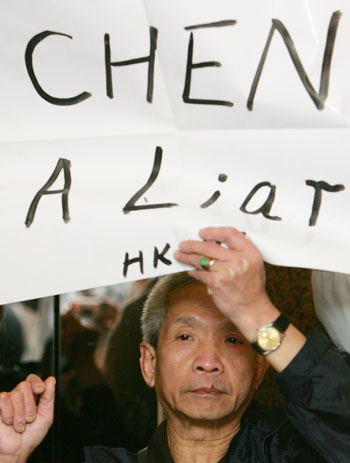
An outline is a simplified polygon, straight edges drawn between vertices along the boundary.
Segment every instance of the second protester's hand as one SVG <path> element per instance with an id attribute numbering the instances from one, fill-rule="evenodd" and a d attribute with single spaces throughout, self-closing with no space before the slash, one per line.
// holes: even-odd
<path id="1" fill-rule="evenodd" d="M 31 374 L 23 381 L 16 386 L 11 392 L 0 392 L 0 463 L 24 463 L 37 445 L 42 441 L 51 425 L 53 420 L 55 387 L 55 378 L 50 377 L 43 381 L 38 376 Z"/>

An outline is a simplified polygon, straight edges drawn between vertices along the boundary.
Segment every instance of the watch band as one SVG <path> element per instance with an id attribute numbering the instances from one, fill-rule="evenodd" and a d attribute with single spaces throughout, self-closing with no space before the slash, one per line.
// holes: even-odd
<path id="1" fill-rule="evenodd" d="M 266 355 L 275 350 L 278 348 L 284 336 L 284 334 L 286 330 L 290 323 L 290 321 L 288 317 L 283 314 L 280 314 L 278 318 L 273 322 L 262 326 L 263 327 L 260 327 L 254 339 L 251 343 L 251 346 L 259 353 L 263 355 Z M 270 350 L 265 350 L 261 348 L 257 342 L 259 330 L 260 330 L 266 327 L 274 327 L 279 331 L 281 335 L 280 342 L 277 346 Z"/>

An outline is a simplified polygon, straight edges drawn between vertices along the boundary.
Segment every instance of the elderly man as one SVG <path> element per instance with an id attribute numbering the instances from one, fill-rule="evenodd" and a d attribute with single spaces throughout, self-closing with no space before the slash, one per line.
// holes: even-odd
<path id="1" fill-rule="evenodd" d="M 148 386 L 154 387 L 166 414 L 166 419 L 155 432 L 147 448 L 137 456 L 124 449 L 91 448 L 86 451 L 87 463 L 130 463 L 139 461 L 187 463 L 248 462 L 318 462 L 345 463 L 350 460 L 350 357 L 336 350 L 327 339 L 316 332 L 308 341 L 273 305 L 265 292 L 264 269 L 262 258 L 257 250 L 243 235 L 233 228 L 204 228 L 200 233 L 201 241 L 184 241 L 174 255 L 178 260 L 197 268 L 185 274 L 165 277 L 154 288 L 145 306 L 143 317 L 144 342 L 140 345 L 142 374 Z M 23 463 L 32 450 L 44 436 L 52 420 L 54 379 L 50 378 L 44 382 L 33 376 L 10 393 L 1 394 L 0 463 Z M 281 387 L 282 401 L 293 427 L 287 421 L 261 409 L 251 401 L 255 391 L 262 380 L 268 363 L 278 372 L 277 379 Z M 40 394 L 40 400 L 36 409 L 33 394 Z"/>

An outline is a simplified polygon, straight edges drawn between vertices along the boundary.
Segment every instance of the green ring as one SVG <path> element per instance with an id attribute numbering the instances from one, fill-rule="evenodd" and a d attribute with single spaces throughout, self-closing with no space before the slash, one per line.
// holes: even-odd
<path id="1" fill-rule="evenodd" d="M 207 270 L 208 269 L 209 259 L 206 257 L 201 257 L 199 262 L 201 267 L 202 267 L 203 270 Z"/>

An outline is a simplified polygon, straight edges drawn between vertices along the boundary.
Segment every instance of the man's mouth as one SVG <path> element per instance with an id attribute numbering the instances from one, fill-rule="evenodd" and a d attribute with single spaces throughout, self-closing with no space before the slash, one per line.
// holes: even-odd
<path id="1" fill-rule="evenodd" d="M 210 387 L 200 387 L 193 390 L 192 391 L 193 393 L 207 395 L 218 395 L 223 393 L 224 392 L 219 389 L 218 389 L 213 385 Z"/>

